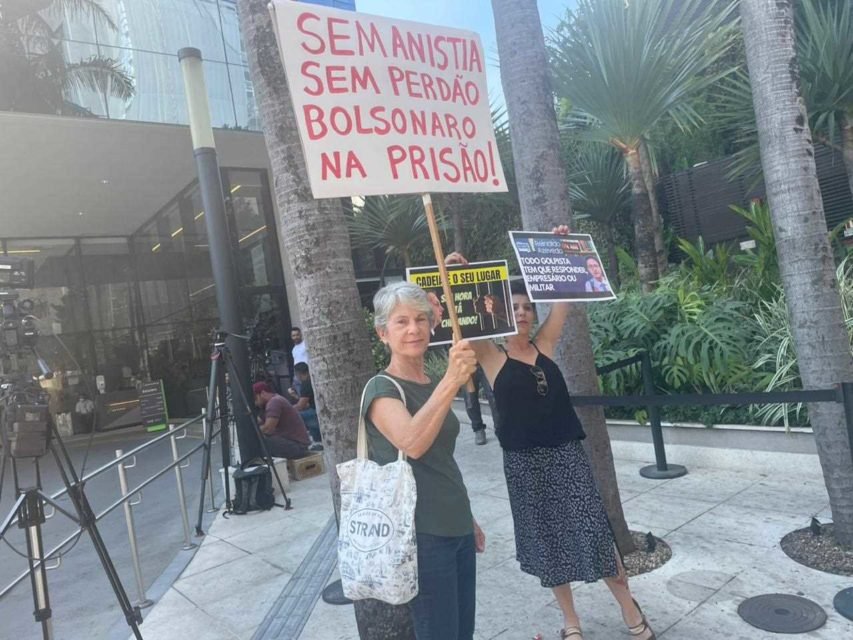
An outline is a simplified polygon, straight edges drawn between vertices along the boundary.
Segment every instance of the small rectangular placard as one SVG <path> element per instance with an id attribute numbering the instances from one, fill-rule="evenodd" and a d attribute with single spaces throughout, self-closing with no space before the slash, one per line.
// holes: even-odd
<path id="1" fill-rule="evenodd" d="M 530 299 L 534 302 L 581 301 L 611 300 L 615 297 L 591 236 L 587 234 L 558 235 L 544 232 L 509 231 L 510 237 Z"/>
<path id="2" fill-rule="evenodd" d="M 143 424 L 149 431 L 155 431 L 166 430 L 168 423 L 168 418 L 167 407 L 162 382 L 162 380 L 154 380 L 154 381 L 143 383 L 141 387 L 139 400 L 140 414 Z"/>
<path id="3" fill-rule="evenodd" d="M 517 333 L 512 308 L 507 261 L 490 261 L 451 266 L 447 266 L 449 283 L 452 291 L 463 338 L 472 340 L 485 339 Z M 435 345 L 452 343 L 452 328 L 447 309 L 438 266 L 407 268 L 407 280 L 421 287 L 426 291 L 434 311 L 434 322 L 430 344 Z"/>

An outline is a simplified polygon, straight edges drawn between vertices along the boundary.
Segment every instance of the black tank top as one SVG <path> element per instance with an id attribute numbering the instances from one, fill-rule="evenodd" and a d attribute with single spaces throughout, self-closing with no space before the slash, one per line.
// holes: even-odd
<path id="1" fill-rule="evenodd" d="M 556 363 L 538 350 L 535 343 L 531 343 L 539 352 L 534 366 L 510 357 L 502 347 L 507 359 L 495 379 L 494 394 L 499 417 L 495 432 L 503 449 L 516 450 L 538 447 L 555 447 L 570 441 L 585 438 L 584 431 L 573 407 L 563 375 Z"/>

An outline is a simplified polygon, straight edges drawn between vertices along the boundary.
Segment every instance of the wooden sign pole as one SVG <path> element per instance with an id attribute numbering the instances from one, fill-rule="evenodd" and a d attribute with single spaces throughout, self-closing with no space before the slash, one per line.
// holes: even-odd
<path id="1" fill-rule="evenodd" d="M 437 224 L 430 193 L 423 193 L 422 198 L 435 256 L 440 274 L 443 291 L 449 318 L 451 322 L 453 339 L 454 344 L 461 340 L 462 338 L 456 307 L 449 281 L 448 273 L 445 262 L 445 257 Z M 469 380 L 466 385 L 466 389 L 470 392 L 474 391 L 473 381 Z"/>
<path id="2" fill-rule="evenodd" d="M 440 273 L 442 288 L 447 305 L 448 314 L 452 324 L 453 342 L 455 343 L 461 340 L 461 331 L 449 281 L 447 269 L 445 263 L 445 255 L 442 246 L 437 223 L 435 216 L 430 194 L 424 193 L 422 197 L 431 239 L 435 256 Z"/>

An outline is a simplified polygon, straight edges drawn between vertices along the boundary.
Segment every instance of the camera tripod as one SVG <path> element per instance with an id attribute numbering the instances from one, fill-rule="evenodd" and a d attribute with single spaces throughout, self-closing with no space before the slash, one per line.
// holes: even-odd
<path id="1" fill-rule="evenodd" d="M 6 439 L 0 469 L 0 487 L 7 462 L 11 461 L 17 499 L 9 514 L 0 525 L 0 540 L 4 537 L 16 521 L 19 528 L 25 530 L 28 566 L 34 604 L 34 618 L 41 624 L 43 640 L 53 640 L 53 628 L 42 532 L 42 526 L 46 521 L 45 506 L 48 505 L 67 517 L 88 533 L 106 575 L 127 622 L 137 639 L 143 639 L 139 628 L 142 618 L 139 608 L 132 605 L 96 525 L 96 517 L 85 494 L 83 484 L 75 472 L 71 459 L 45 406 L 43 411 L 47 417 L 46 447 L 52 453 L 66 490 L 76 513 L 71 513 L 43 492 L 41 484 L 40 456 L 47 451 L 31 456 L 15 456 Z M 31 459 L 34 482 L 28 486 L 23 486 L 19 475 L 18 460 Z M 14 408 L 10 401 L 17 394 L 14 390 L 7 394 L 0 421 L 0 428 L 9 431 L 11 420 L 9 413 Z"/>
<path id="2" fill-rule="evenodd" d="M 214 333 L 214 343 L 211 355 L 211 366 L 208 390 L 208 400 L 207 415 L 211 422 L 206 432 L 203 450 L 201 475 L 202 481 L 196 527 L 196 535 L 204 535 L 202 527 L 206 482 L 210 471 L 212 444 L 213 424 L 217 416 L 216 410 L 218 404 L 218 413 L 222 463 L 225 473 L 225 480 L 224 484 L 226 513 L 233 512 L 228 475 L 231 465 L 229 426 L 229 417 L 239 409 L 249 416 L 260 445 L 263 461 L 273 475 L 284 499 L 283 507 L 287 510 L 292 508 L 291 500 L 287 495 L 268 449 L 263 435 L 255 418 L 255 414 L 242 384 L 225 339 L 229 335 L 241 339 L 249 338 L 219 330 Z M 232 388 L 238 388 L 239 399 L 228 398 L 228 386 L 226 382 L 226 370 L 231 380 L 236 381 Z M 240 461 L 242 466 L 247 461 Z"/>

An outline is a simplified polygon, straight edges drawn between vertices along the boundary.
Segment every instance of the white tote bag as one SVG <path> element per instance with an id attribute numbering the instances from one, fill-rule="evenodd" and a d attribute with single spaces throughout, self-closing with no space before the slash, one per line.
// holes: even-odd
<path id="1" fill-rule="evenodd" d="M 372 598 L 396 605 L 408 602 L 418 594 L 417 550 L 415 524 L 415 509 L 417 498 L 415 478 L 404 454 L 401 450 L 396 461 L 382 466 L 368 459 L 364 407 L 365 388 L 361 400 L 358 429 L 356 458 L 337 465 L 340 482 L 341 504 L 341 520 L 338 545 L 338 559 L 344 594 L 352 600 Z M 405 394 L 397 382 L 386 376 L 378 376 L 390 380 L 397 388 L 405 405 Z"/>

